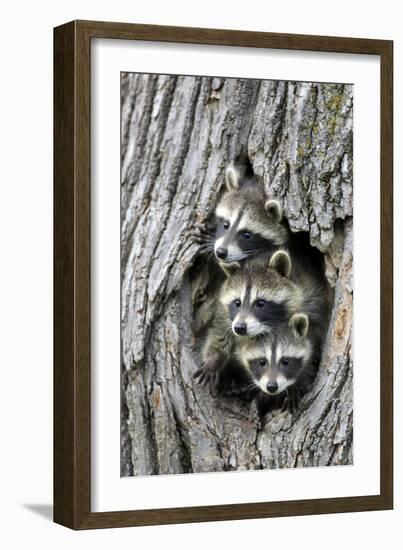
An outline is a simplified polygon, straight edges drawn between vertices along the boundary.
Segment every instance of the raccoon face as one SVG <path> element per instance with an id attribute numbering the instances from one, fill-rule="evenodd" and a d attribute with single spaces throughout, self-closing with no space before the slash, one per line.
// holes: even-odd
<path id="1" fill-rule="evenodd" d="M 253 260 L 247 263 L 243 269 L 238 269 L 227 279 L 220 297 L 223 304 L 228 309 L 228 313 L 232 323 L 232 330 L 236 335 L 252 337 L 271 332 L 287 320 L 299 305 L 301 301 L 300 290 L 293 282 L 288 279 L 291 271 L 291 263 L 289 255 L 283 251 L 278 251 L 268 260 L 257 261 Z"/>
<path id="2" fill-rule="evenodd" d="M 227 191 L 222 197 L 215 211 L 217 221 L 214 250 L 217 259 L 226 263 L 238 262 L 262 250 L 270 250 L 274 247 L 285 243 L 287 239 L 287 229 L 281 224 L 282 216 L 282 211 L 278 202 L 274 200 L 266 201 L 263 188 L 259 183 L 245 182 L 241 184 L 238 172 L 232 167 L 228 167 L 226 175 Z"/>
<path id="3" fill-rule="evenodd" d="M 263 393 L 270 395 L 278 395 L 296 382 L 305 365 L 310 361 L 312 354 L 311 344 L 307 336 L 309 321 L 307 315 L 298 313 L 291 317 L 289 323 L 284 324 L 277 333 L 266 337 L 262 340 L 253 340 L 243 347 L 239 353 L 240 360 L 249 372 L 254 383 Z"/>

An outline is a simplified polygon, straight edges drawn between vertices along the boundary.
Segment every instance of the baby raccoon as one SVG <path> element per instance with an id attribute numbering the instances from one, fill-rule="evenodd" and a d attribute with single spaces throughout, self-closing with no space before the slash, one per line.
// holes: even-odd
<path id="1" fill-rule="evenodd" d="M 222 196 L 216 208 L 215 213 L 217 223 L 215 233 L 214 252 L 216 257 L 222 264 L 238 262 L 258 252 L 266 250 L 275 250 L 281 245 L 287 244 L 289 231 L 282 221 L 282 210 L 279 203 L 275 200 L 267 200 L 265 194 L 263 186 L 254 178 L 241 177 L 237 169 L 230 165 L 226 171 L 226 191 Z"/>
<path id="2" fill-rule="evenodd" d="M 223 285 L 220 295 L 220 301 L 227 310 L 230 318 L 233 333 L 239 336 L 255 337 L 272 331 L 298 311 L 305 311 L 313 324 L 325 324 L 327 315 L 327 299 L 324 281 L 316 272 L 312 272 L 298 261 L 292 264 L 289 254 L 283 250 L 278 250 L 272 256 L 265 254 L 249 260 L 243 264 L 242 269 L 234 269 Z"/>
<path id="3" fill-rule="evenodd" d="M 293 412 L 297 409 L 300 398 L 310 389 L 316 373 L 320 356 L 321 338 L 318 334 L 309 330 L 309 317 L 302 313 L 295 313 L 289 320 L 278 327 L 277 331 L 263 337 L 255 339 L 243 339 L 237 347 L 236 355 L 243 366 L 250 375 L 253 386 L 257 388 L 261 412 L 264 413 L 271 409 L 280 408 Z"/>
<path id="4" fill-rule="evenodd" d="M 278 251 L 269 259 L 269 255 L 259 256 L 244 263 L 242 268 L 234 268 L 228 273 L 228 277 L 218 294 L 215 306 L 214 316 L 202 351 L 203 367 L 197 370 L 194 376 L 202 384 L 210 382 L 217 383 L 221 372 L 231 359 L 233 355 L 235 340 L 239 335 L 255 336 L 266 332 L 272 329 L 289 318 L 302 301 L 302 291 L 287 278 L 291 269 L 291 262 L 287 253 L 283 251 Z"/>

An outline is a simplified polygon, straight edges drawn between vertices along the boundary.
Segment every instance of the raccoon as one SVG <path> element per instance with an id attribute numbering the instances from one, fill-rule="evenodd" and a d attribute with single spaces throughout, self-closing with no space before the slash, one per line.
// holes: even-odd
<path id="1" fill-rule="evenodd" d="M 219 299 L 221 303 L 227 310 L 233 333 L 238 336 L 256 337 L 271 332 L 291 317 L 295 313 L 302 310 L 308 315 L 313 326 L 325 324 L 328 312 L 326 288 L 323 278 L 298 261 L 292 263 L 288 252 L 284 250 L 279 250 L 272 255 L 267 254 L 251 259 L 244 263 L 242 269 L 233 269 L 230 275 L 223 284 Z"/>
<path id="2" fill-rule="evenodd" d="M 244 339 L 240 341 L 235 352 L 238 359 L 251 377 L 252 386 L 256 388 L 261 414 L 265 414 L 269 410 L 280 408 L 294 413 L 298 407 L 300 398 L 308 392 L 316 375 L 319 362 L 324 331 L 310 330 L 309 317 L 303 313 L 294 313 L 286 323 L 282 323 L 274 332 L 257 339 Z"/>
<path id="3" fill-rule="evenodd" d="M 214 253 L 221 265 L 242 261 L 250 256 L 263 251 L 275 251 L 279 246 L 287 244 L 289 234 L 289 230 L 283 222 L 283 216 L 280 204 L 274 199 L 267 200 L 263 186 L 255 177 L 241 177 L 239 171 L 231 164 L 226 171 L 226 190 L 222 196 L 215 210 L 216 226 L 214 240 Z"/>

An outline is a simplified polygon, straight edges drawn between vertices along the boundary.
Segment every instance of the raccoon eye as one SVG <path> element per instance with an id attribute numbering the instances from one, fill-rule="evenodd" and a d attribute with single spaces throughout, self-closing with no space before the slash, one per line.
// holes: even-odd
<path id="1" fill-rule="evenodd" d="M 266 301 L 262 299 L 258 300 L 257 300 L 255 304 L 257 308 L 262 308 L 266 305 Z"/>
<path id="2" fill-rule="evenodd" d="M 241 301 L 239 299 L 236 299 L 235 301 L 234 299 L 234 303 L 237 308 L 239 308 L 241 305 Z"/>
<path id="3" fill-rule="evenodd" d="M 244 231 L 242 234 L 243 239 L 248 240 L 250 240 L 252 237 L 252 233 L 247 231 Z"/>
<path id="4" fill-rule="evenodd" d="M 290 363 L 290 359 L 287 357 L 283 357 L 281 360 L 281 364 L 284 366 L 286 366 Z"/>
<path id="5" fill-rule="evenodd" d="M 265 366 L 266 364 L 266 360 L 262 358 L 263 359 L 259 359 L 259 365 L 261 366 Z"/>
<path id="6" fill-rule="evenodd" d="M 223 226 L 224 230 L 228 230 L 230 226 L 229 221 L 228 223 L 227 221 L 223 223 Z"/>

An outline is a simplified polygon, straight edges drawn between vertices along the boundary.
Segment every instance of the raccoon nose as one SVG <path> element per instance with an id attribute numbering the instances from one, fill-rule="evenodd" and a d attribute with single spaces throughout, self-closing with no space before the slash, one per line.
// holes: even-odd
<path id="1" fill-rule="evenodd" d="M 239 321 L 241 322 L 237 322 L 234 327 L 234 330 L 236 334 L 242 335 L 246 334 L 247 330 L 246 324 L 247 323 Z"/>
<path id="2" fill-rule="evenodd" d="M 268 382 L 267 384 L 267 388 L 268 392 L 273 393 L 277 392 L 278 386 L 277 382 Z"/>
<path id="3" fill-rule="evenodd" d="M 224 259 L 226 258 L 228 254 L 227 250 L 221 247 L 220 247 L 216 249 L 216 254 L 219 259 Z"/>

